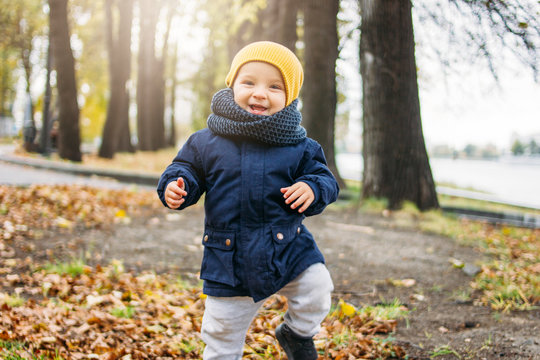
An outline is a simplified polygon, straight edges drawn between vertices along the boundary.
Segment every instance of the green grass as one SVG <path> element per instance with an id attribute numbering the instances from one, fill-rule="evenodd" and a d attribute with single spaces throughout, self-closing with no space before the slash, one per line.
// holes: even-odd
<path id="1" fill-rule="evenodd" d="M 21 342 L 15 341 L 10 341 L 0 340 L 0 349 L 1 349 L 5 351 L 10 351 L 23 349 L 23 348 L 25 344 Z"/>
<path id="2" fill-rule="evenodd" d="M 16 294 L 12 295 L 0 293 L 0 305 L 5 304 L 9 306 L 10 307 L 17 307 L 21 306 L 25 303 L 25 299 Z"/>
<path id="3" fill-rule="evenodd" d="M 87 265 L 83 259 L 79 258 L 77 259 L 73 259 L 68 262 L 64 262 L 58 261 L 54 263 L 48 263 L 43 266 L 44 270 L 49 273 L 53 273 L 61 275 L 69 275 L 75 277 L 83 274 Z"/>
<path id="4" fill-rule="evenodd" d="M 437 347 L 437 348 L 430 352 L 430 359 L 434 359 L 440 356 L 450 355 L 454 355 L 457 359 L 461 359 L 461 356 L 453 349 L 448 345 L 444 345 L 444 346 Z"/>
<path id="5" fill-rule="evenodd" d="M 134 314 L 135 314 L 136 310 L 134 307 L 130 306 L 125 306 L 127 307 L 118 307 L 111 310 L 111 314 L 116 317 L 119 318 L 126 318 L 128 319 L 133 318 Z"/>
<path id="6" fill-rule="evenodd" d="M 372 318 L 376 320 L 395 320 L 404 319 L 408 317 L 410 310 L 405 307 L 400 301 L 399 299 L 395 299 L 391 302 L 381 301 L 383 302 L 374 306 L 364 306 L 358 310 L 358 314 L 365 315 Z"/>
<path id="7" fill-rule="evenodd" d="M 28 344 L 24 342 L 16 341 L 12 341 L 0 340 L 0 359 L 5 360 L 29 360 L 27 359 L 36 360 L 66 360 L 61 356 L 60 356 L 56 350 L 54 354 L 42 354 L 36 355 L 31 352 L 28 348 Z"/>

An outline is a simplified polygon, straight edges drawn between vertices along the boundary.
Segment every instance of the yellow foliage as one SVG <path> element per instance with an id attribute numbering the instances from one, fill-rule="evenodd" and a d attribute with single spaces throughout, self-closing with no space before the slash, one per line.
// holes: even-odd
<path id="1" fill-rule="evenodd" d="M 338 304 L 340 307 L 341 312 L 345 315 L 345 316 L 350 317 L 354 316 L 356 313 L 356 308 L 351 304 L 345 302 L 344 300 L 340 299 Z"/>
<path id="2" fill-rule="evenodd" d="M 115 217 L 120 218 L 125 218 L 126 216 L 126 211 L 122 209 L 121 209 L 116 212 Z"/>

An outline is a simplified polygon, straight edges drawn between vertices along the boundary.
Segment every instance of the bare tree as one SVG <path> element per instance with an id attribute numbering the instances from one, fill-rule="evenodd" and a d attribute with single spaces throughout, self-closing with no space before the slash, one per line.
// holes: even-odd
<path id="1" fill-rule="evenodd" d="M 174 51 L 172 58 L 171 74 L 170 97 L 171 115 L 169 121 L 169 132 L 167 138 L 167 146 L 176 146 L 176 118 L 175 113 L 176 93 L 178 82 L 177 68 L 179 48 L 179 40 L 173 47 Z"/>
<path id="2" fill-rule="evenodd" d="M 335 118 L 337 101 L 336 84 L 336 62 L 338 54 L 337 16 L 339 8 L 339 0 L 310 0 L 304 2 L 304 38 L 305 48 L 304 52 L 305 74 L 304 85 L 302 91 L 303 109 L 303 123 L 306 128 L 308 135 L 320 143 L 325 152 L 329 167 L 338 180 L 340 187 L 345 188 L 345 184 L 339 174 L 335 161 L 334 138 Z"/>
<path id="3" fill-rule="evenodd" d="M 106 0 L 105 4 L 107 28 L 107 44 L 109 59 L 110 98 L 108 104 L 106 121 L 103 130 L 102 139 L 102 143 L 98 153 L 100 157 L 107 158 L 112 158 L 117 151 L 124 151 L 133 152 L 134 149 L 131 143 L 131 138 L 129 124 L 129 90 L 127 87 L 131 71 L 131 30 L 133 15 L 133 0 L 123 0 L 119 1 L 111 0 Z M 113 13 L 113 5 L 116 5 L 119 22 L 115 24 Z"/>
<path id="4" fill-rule="evenodd" d="M 50 150 L 51 146 L 51 133 L 52 124 L 50 110 L 50 106 L 52 94 L 52 90 L 50 82 L 51 77 L 52 63 L 52 56 L 50 40 L 47 49 L 46 69 L 45 86 L 44 97 L 43 102 L 42 121 L 42 125 L 39 142 L 39 152 L 43 154 L 48 154 Z"/>
<path id="5" fill-rule="evenodd" d="M 138 145 L 139 150 L 155 150 L 155 146 L 152 142 L 153 122 L 156 118 L 156 114 L 152 112 L 156 108 L 152 105 L 155 101 L 154 87 L 155 51 L 155 30 L 159 15 L 159 7 L 153 0 L 139 0 L 140 22 L 140 33 L 138 63 L 137 90 L 137 123 Z"/>
<path id="6" fill-rule="evenodd" d="M 165 6 L 167 1 L 140 0 L 141 24 L 139 47 L 137 93 L 137 104 L 138 110 L 137 115 L 139 150 L 157 150 L 166 146 L 164 117 L 165 95 L 165 79 L 164 79 L 166 60 L 168 52 L 168 42 L 174 9 L 174 3 L 170 2 Z M 160 14 L 160 7 L 167 11 L 166 30 L 162 40 L 161 57 L 156 52 L 156 27 Z"/>
<path id="7" fill-rule="evenodd" d="M 360 0 L 360 11 L 362 16 L 360 50 L 360 59 L 363 88 L 363 154 L 364 160 L 363 197 L 379 197 L 388 199 L 390 208 L 399 207 L 404 200 L 412 201 L 422 210 L 439 207 L 422 132 L 416 70 L 415 47 L 410 1 L 372 0 Z M 515 1 L 495 0 L 491 1 L 443 0 L 426 3 L 419 2 L 415 7 L 422 24 L 430 20 L 434 23 L 445 28 L 451 43 L 459 45 L 444 53 L 434 49 L 444 64 L 462 61 L 484 60 L 492 73 L 497 79 L 497 60 L 501 47 L 511 51 L 532 70 L 536 78 L 538 73 L 538 46 L 540 39 L 539 3 L 533 0 Z M 454 21 L 456 15 L 464 18 L 464 22 Z M 448 18 L 448 9 L 453 10 L 453 18 Z M 467 24 L 460 28 L 459 23 Z M 435 47 L 439 44 L 429 44 Z"/>
<path id="8" fill-rule="evenodd" d="M 296 43 L 298 39 L 297 32 L 297 16 L 300 2 L 296 0 L 266 0 L 266 6 L 261 9 L 257 17 L 259 21 L 256 23 L 257 28 L 254 32 L 254 40 L 268 40 L 277 42 L 287 47 L 294 52 L 296 52 Z"/>
<path id="9" fill-rule="evenodd" d="M 70 34 L 67 13 L 67 4 L 68 0 L 49 0 L 50 18 L 50 40 L 52 47 L 53 58 L 57 76 L 57 83 L 59 106 L 59 143 L 58 149 L 60 157 L 66 159 L 74 161 L 81 161 L 82 157 L 80 149 L 79 109 L 77 101 L 77 90 L 75 74 L 75 63 L 70 43 Z"/>
<path id="10" fill-rule="evenodd" d="M 405 199 L 416 204 L 422 210 L 439 207 L 438 200 L 423 138 L 418 91 L 412 16 L 410 1 L 379 0 L 360 0 L 362 19 L 360 49 L 360 56 L 363 92 L 363 156 L 364 160 L 363 183 L 363 197 L 377 197 L 389 199 L 388 208 L 398 208 Z"/>

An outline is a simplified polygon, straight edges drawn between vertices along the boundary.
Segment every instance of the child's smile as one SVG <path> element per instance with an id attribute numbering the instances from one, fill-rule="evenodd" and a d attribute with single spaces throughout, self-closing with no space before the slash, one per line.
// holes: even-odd
<path id="1" fill-rule="evenodd" d="M 286 101 L 285 85 L 280 72 L 275 66 L 262 62 L 250 62 L 243 65 L 240 69 L 232 87 L 234 95 L 234 101 L 243 109 L 253 114 L 260 115 L 272 115 L 285 107 Z"/>
<path id="2" fill-rule="evenodd" d="M 260 105 L 254 104 L 248 106 L 250 107 L 252 113 L 260 115 L 264 115 L 264 112 L 268 109 L 265 107 Z"/>

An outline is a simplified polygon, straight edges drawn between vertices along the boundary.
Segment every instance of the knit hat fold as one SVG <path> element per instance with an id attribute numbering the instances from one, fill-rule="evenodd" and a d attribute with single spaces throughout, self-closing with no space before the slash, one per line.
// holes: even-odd
<path id="1" fill-rule="evenodd" d="M 232 87 L 235 79 L 241 66 L 249 62 L 253 62 L 258 61 L 268 63 L 278 68 L 282 76 L 286 89 L 286 106 L 290 105 L 298 96 L 303 83 L 303 71 L 301 63 L 293 52 L 286 47 L 277 43 L 268 41 L 258 41 L 250 44 L 241 49 L 235 56 L 233 60 L 228 74 L 226 78 L 226 83 L 227 87 Z"/>

